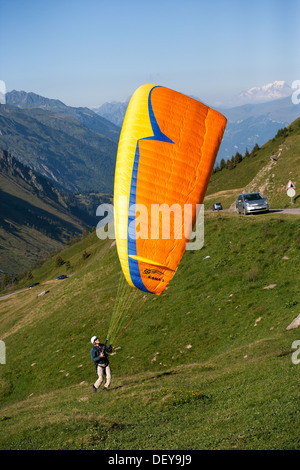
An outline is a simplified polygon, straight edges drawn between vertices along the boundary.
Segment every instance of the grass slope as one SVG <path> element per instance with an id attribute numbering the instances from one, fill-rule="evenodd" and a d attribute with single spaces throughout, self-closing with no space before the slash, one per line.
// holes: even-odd
<path id="1" fill-rule="evenodd" d="M 230 170 L 226 168 L 213 174 L 210 180 L 204 202 L 207 208 L 212 206 L 213 202 L 222 202 L 224 208 L 229 208 L 232 203 L 234 203 L 238 195 L 244 192 L 251 191 L 261 191 L 268 199 L 271 208 L 300 207 L 300 197 L 299 193 L 300 179 L 300 117 L 288 127 L 288 132 L 286 136 L 283 135 L 275 137 L 262 146 L 258 152 L 253 157 L 245 158 L 234 168 Z M 292 207 L 290 199 L 286 194 L 286 187 L 289 180 L 292 180 L 296 185 L 297 192 Z M 277 154 L 277 161 L 271 161 L 270 157 Z"/>
<path id="2" fill-rule="evenodd" d="M 41 281 L 40 286 L 0 301 L 0 337 L 6 344 L 6 364 L 0 366 L 0 393 L 1 449 L 229 449 L 299 449 L 299 408 L 298 365 L 292 363 L 292 342 L 299 338 L 299 330 L 286 331 L 286 327 L 299 312 L 300 297 L 296 280 L 299 272 L 300 232 L 298 220 L 294 216 L 269 214 L 246 218 L 230 213 L 206 214 L 205 227 L 205 245 L 201 251 L 187 251 L 179 268 L 168 289 L 159 297 L 151 296 L 120 339 L 111 358 L 113 377 L 110 393 L 93 395 L 90 388 L 96 377 L 89 353 L 90 347 L 89 338 L 94 334 L 105 337 L 116 296 L 119 268 L 116 250 L 109 240 L 100 242 L 94 232 L 79 242 L 68 247 L 61 253 L 62 258 L 70 263 L 73 276 L 60 282 L 52 280 L 63 271 L 56 267 L 54 257 L 34 271 L 34 281 Z M 44 289 L 51 291 L 41 298 L 36 295 Z"/>

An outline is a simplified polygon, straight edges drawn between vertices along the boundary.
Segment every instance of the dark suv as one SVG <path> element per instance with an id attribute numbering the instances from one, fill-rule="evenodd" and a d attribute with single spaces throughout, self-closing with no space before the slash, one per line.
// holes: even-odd
<path id="1" fill-rule="evenodd" d="M 36 283 L 31 283 L 33 284 L 29 285 L 28 289 L 29 287 L 29 289 L 35 286 L 41 284 L 38 282 L 34 282 Z"/>

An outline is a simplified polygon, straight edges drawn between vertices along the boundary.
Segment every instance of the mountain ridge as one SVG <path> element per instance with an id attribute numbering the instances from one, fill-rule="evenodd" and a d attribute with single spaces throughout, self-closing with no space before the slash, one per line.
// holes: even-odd
<path id="1" fill-rule="evenodd" d="M 281 80 L 275 80 L 275 81 L 262 86 L 255 86 L 251 88 L 246 91 L 239 93 L 238 98 L 240 103 L 243 104 L 243 102 L 259 103 L 279 99 L 290 96 L 292 93 L 292 89 L 285 81 Z"/>
<path id="2" fill-rule="evenodd" d="M 69 239 L 80 235 L 85 227 L 91 227 L 94 219 L 70 202 L 68 196 L 62 195 L 56 187 L 46 178 L 36 173 L 30 168 L 21 163 L 7 151 L 0 149 L 0 265 L 0 270 L 15 275 L 28 268 L 36 261 L 50 252 L 61 248 Z"/>
<path id="3" fill-rule="evenodd" d="M 287 126 L 300 116 L 300 109 L 292 101 L 290 96 L 269 101 L 254 103 L 241 104 L 231 107 L 225 107 L 220 105 L 212 107 L 224 114 L 228 121 L 221 144 L 216 161 L 216 165 L 220 162 L 222 158 L 228 159 L 238 151 L 243 154 L 247 149 L 251 151 L 255 144 L 262 145 L 276 134 L 279 129 Z M 121 127 L 129 101 L 129 99 L 124 102 L 117 102 L 105 103 L 101 106 L 93 109 L 97 113 L 103 116 Z"/>
<path id="4" fill-rule="evenodd" d="M 100 116 L 87 107 L 72 107 L 65 104 L 61 100 L 47 98 L 32 92 L 12 90 L 11 92 L 7 92 L 5 96 L 7 104 L 21 108 L 39 108 L 50 111 L 69 116 L 73 118 L 90 129 L 112 139 L 117 141 L 119 137 L 120 129 L 111 122 Z"/>
<path id="5" fill-rule="evenodd" d="M 117 147 L 117 142 L 94 131 L 79 123 L 76 119 L 39 108 L 22 108 L 3 103 L 0 107 L 0 146 L 14 155 L 17 159 L 50 179 L 62 191 L 97 190 L 104 192 L 112 192 L 114 175 L 114 170 Z"/>

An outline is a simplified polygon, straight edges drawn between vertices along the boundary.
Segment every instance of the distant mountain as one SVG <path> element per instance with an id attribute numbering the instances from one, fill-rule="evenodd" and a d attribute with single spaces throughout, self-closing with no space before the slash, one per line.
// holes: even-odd
<path id="1" fill-rule="evenodd" d="M 279 129 L 285 127 L 299 117 L 300 113 L 300 108 L 292 103 L 290 96 L 292 89 L 284 82 L 277 81 L 262 87 L 255 87 L 240 95 L 239 102 L 251 98 L 254 103 L 241 105 L 228 108 L 214 107 L 227 117 L 228 121 L 227 125 L 217 158 L 216 165 L 223 158 L 228 159 L 237 152 L 244 154 L 247 148 L 250 152 L 255 144 L 262 145 L 276 134 Z M 100 107 L 93 109 L 99 114 L 114 122 L 121 126 L 124 118 L 129 101 L 121 103 L 113 102 L 104 104 Z M 286 97 L 279 99 L 274 99 L 282 96 Z M 263 103 L 259 102 L 264 99 Z"/>
<path id="2" fill-rule="evenodd" d="M 115 124 L 121 128 L 123 123 L 124 118 L 130 98 L 122 102 L 107 102 L 100 106 L 96 106 L 91 108 L 94 112 Z"/>
<path id="3" fill-rule="evenodd" d="M 76 120 L 88 128 L 106 137 L 118 141 L 119 137 L 120 129 L 111 122 L 97 114 L 87 107 L 71 107 L 58 100 L 46 98 L 32 92 L 18 91 L 14 90 L 6 93 L 6 104 L 23 108 L 38 108 L 62 115 L 68 116 Z"/>
<path id="4" fill-rule="evenodd" d="M 63 107 L 65 113 L 43 108 L 30 107 L 24 108 L 3 103 L 0 107 L 0 147 L 10 152 L 19 160 L 32 168 L 37 172 L 49 178 L 60 190 L 76 192 L 83 190 L 94 190 L 111 193 L 113 189 L 114 171 L 117 149 L 117 141 L 89 128 L 70 115 L 72 108 Z M 32 94 L 24 95 L 24 100 L 27 104 L 31 103 L 30 98 Z M 43 99 L 39 97 L 35 105 L 43 103 Z M 53 109 L 56 106 L 54 101 Z M 14 95 L 9 95 L 12 99 Z M 9 97 L 8 101 L 13 101 Z M 49 104 L 46 98 L 45 102 Z"/>
<path id="5" fill-rule="evenodd" d="M 227 125 L 217 158 L 217 164 L 223 158 L 231 158 L 237 151 L 243 155 L 247 148 L 250 152 L 256 143 L 260 146 L 273 137 L 279 129 L 286 127 L 300 116 L 300 108 L 292 103 L 291 97 L 285 98 L 258 104 L 248 104 L 228 109 L 219 109 L 227 117 L 228 121 Z"/>
<path id="6" fill-rule="evenodd" d="M 35 261 L 53 250 L 61 247 L 70 238 L 81 234 L 83 227 L 91 227 L 93 220 L 88 214 L 79 210 L 77 206 L 71 204 L 67 196 L 63 196 L 52 184 L 49 180 L 37 174 L 30 168 L 24 165 L 7 152 L 0 149 L 0 270 L 12 274 L 16 274 L 27 268 Z"/>
<path id="7" fill-rule="evenodd" d="M 236 105 L 249 104 L 266 103 L 264 102 L 285 98 L 291 96 L 293 91 L 291 87 L 284 81 L 275 81 L 260 87 L 253 87 L 246 91 L 240 93 L 236 98 Z"/>

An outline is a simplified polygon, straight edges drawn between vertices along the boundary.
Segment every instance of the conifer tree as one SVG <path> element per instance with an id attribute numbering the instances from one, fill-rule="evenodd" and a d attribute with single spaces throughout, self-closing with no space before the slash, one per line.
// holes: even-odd
<path id="1" fill-rule="evenodd" d="M 222 158 L 220 162 L 220 170 L 221 170 L 226 167 L 226 163 L 224 158 Z"/>

